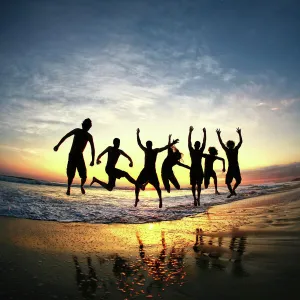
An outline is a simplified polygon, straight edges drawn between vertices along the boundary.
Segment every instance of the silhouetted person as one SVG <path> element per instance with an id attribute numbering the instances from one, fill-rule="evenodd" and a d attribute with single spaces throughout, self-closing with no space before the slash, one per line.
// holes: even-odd
<path id="1" fill-rule="evenodd" d="M 103 182 L 94 177 L 90 185 L 92 185 L 95 181 L 103 187 L 110 191 L 112 191 L 115 186 L 116 178 L 120 179 L 120 178 L 124 177 L 130 182 L 135 185 L 136 181 L 126 172 L 122 170 L 115 168 L 115 166 L 118 160 L 120 155 L 122 155 L 126 157 L 130 162 L 129 166 L 131 167 L 133 166 L 133 162 L 132 160 L 123 150 L 119 149 L 120 143 L 120 139 L 116 138 L 113 141 L 114 146 L 110 146 L 105 149 L 102 153 L 100 153 L 97 159 L 97 164 L 101 163 L 100 159 L 104 154 L 108 153 L 108 157 L 106 166 L 105 170 L 108 175 L 109 179 L 108 183 Z"/>
<path id="2" fill-rule="evenodd" d="M 190 167 L 180 162 L 180 161 L 182 157 L 182 154 L 175 146 L 171 147 L 171 145 L 168 149 L 168 155 L 165 159 L 162 165 L 162 167 L 161 174 L 165 189 L 170 193 L 170 186 L 169 181 L 173 184 L 176 189 L 180 189 L 180 186 L 177 179 L 174 174 L 172 169 L 174 165 L 178 165 L 185 168 L 190 169 Z M 168 145 L 169 144 L 170 146 L 171 142 L 171 136 L 173 135 L 169 135 Z"/>
<path id="3" fill-rule="evenodd" d="M 87 172 L 83 155 L 83 152 L 86 146 L 87 142 L 90 142 L 91 147 L 92 159 L 90 166 L 94 166 L 94 162 L 95 150 L 92 135 L 87 131 L 92 127 L 92 123 L 90 119 L 85 119 L 82 124 L 82 129 L 78 128 L 75 129 L 66 134 L 54 148 L 54 151 L 57 151 L 62 143 L 68 138 L 74 135 L 72 146 L 69 154 L 69 158 L 67 167 L 68 185 L 66 194 L 70 196 L 70 190 L 77 168 L 81 181 L 81 190 L 82 194 L 85 194 L 85 191 L 83 187 L 87 177 Z"/>
<path id="4" fill-rule="evenodd" d="M 225 182 L 227 186 L 230 193 L 226 198 L 230 198 L 232 195 L 236 195 L 235 191 L 238 186 L 241 182 L 242 178 L 241 177 L 239 165 L 238 160 L 238 151 L 242 144 L 243 140 L 242 141 L 241 129 L 237 127 L 237 132 L 239 135 L 239 142 L 237 146 L 235 148 L 235 142 L 231 140 L 227 141 L 226 146 L 224 144 L 221 138 L 221 133 L 220 128 L 216 130 L 218 137 L 220 143 L 226 154 L 228 161 L 228 168 L 226 176 L 226 180 Z M 233 178 L 236 180 L 234 187 L 232 189 L 231 185 Z"/>
<path id="5" fill-rule="evenodd" d="M 225 160 L 222 158 L 217 156 L 218 152 L 216 148 L 214 147 L 209 147 L 208 150 L 209 154 L 204 154 L 203 157 L 205 157 L 205 161 L 204 178 L 204 183 L 205 189 L 207 189 L 209 185 L 210 181 L 210 177 L 212 177 L 214 180 L 215 190 L 215 194 L 220 194 L 217 189 L 217 177 L 215 172 L 213 168 L 213 163 L 214 165 L 215 160 L 221 160 L 223 163 L 223 167 L 222 172 L 225 172 Z"/>
<path id="6" fill-rule="evenodd" d="M 177 139 L 171 143 L 161 148 L 157 148 L 153 149 L 151 140 L 146 142 L 146 147 L 143 146 L 139 137 L 140 129 L 137 129 L 137 142 L 140 148 L 144 151 L 145 155 L 145 162 L 144 167 L 137 179 L 137 182 L 135 192 L 136 195 L 135 206 L 136 207 L 139 200 L 138 198 L 139 194 L 140 186 L 144 184 L 149 183 L 154 186 L 158 194 L 159 198 L 159 208 L 163 207 L 162 206 L 161 190 L 159 185 L 159 181 L 157 176 L 155 163 L 156 163 L 157 154 L 169 148 L 180 141 Z"/>
<path id="7" fill-rule="evenodd" d="M 204 135 L 203 140 L 202 147 L 200 148 L 201 143 L 197 140 L 194 144 L 194 148 L 193 149 L 191 139 L 192 131 L 194 130 L 193 126 L 190 126 L 189 130 L 188 141 L 188 145 L 190 153 L 191 160 L 190 179 L 190 183 L 192 186 L 192 191 L 194 199 L 194 204 L 195 206 L 200 205 L 201 185 L 203 181 L 203 177 L 202 160 L 203 152 L 205 148 L 206 142 L 206 130 L 204 127 L 203 130 Z M 197 188 L 197 198 L 196 195 L 196 186 Z"/>

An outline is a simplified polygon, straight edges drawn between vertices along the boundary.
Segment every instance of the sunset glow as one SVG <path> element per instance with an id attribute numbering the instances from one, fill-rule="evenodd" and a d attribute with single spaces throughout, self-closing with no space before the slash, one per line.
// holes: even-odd
<path id="1" fill-rule="evenodd" d="M 260 182 L 259 171 L 256 176 L 247 176 L 248 170 L 292 163 L 300 161 L 299 116 L 300 107 L 299 90 L 299 71 L 294 65 L 294 61 L 298 61 L 296 25 L 285 22 L 285 16 L 278 17 L 272 7 L 266 7 L 267 16 L 256 14 L 255 6 L 241 7 L 236 11 L 227 10 L 225 1 L 218 2 L 213 9 L 206 1 L 190 1 L 186 7 L 179 0 L 170 5 L 161 3 L 155 5 L 150 1 L 108 1 L 91 1 L 84 5 L 75 0 L 71 8 L 59 2 L 42 1 L 38 2 L 28 1 L 12 8 L 7 6 L 6 17 L 0 21 L 2 38 L 6 42 L 1 45 L 0 118 L 1 129 L 0 156 L 0 173 L 56 181 L 66 181 L 65 171 L 72 138 L 68 139 L 56 153 L 52 149 L 66 133 L 75 128 L 86 118 L 90 118 L 94 124 L 90 131 L 93 136 L 97 155 L 112 143 L 113 138 L 118 137 L 122 140 L 120 148 L 133 158 L 134 168 L 129 168 L 127 159 L 121 157 L 116 167 L 128 171 L 135 179 L 143 167 L 144 157 L 136 142 L 136 129 L 140 127 L 142 143 L 152 139 L 154 147 L 161 147 L 167 144 L 169 134 L 181 140 L 177 147 L 184 155 L 184 163 L 190 164 L 187 142 L 188 129 L 191 124 L 196 128 L 191 139 L 202 142 L 203 136 L 202 127 L 207 128 L 207 148 L 214 145 L 219 151 L 219 156 L 226 157 L 217 140 L 216 128 L 221 128 L 223 141 L 239 139 L 235 128 L 241 127 L 244 140 L 239 157 L 244 182 Z M 95 175 L 103 180 L 108 180 L 105 171 L 106 156 L 99 166 L 89 167 L 91 158 L 89 144 L 84 153 L 88 171 L 88 181 Z M 174 171 L 182 186 L 189 186 L 189 172 L 185 169 L 175 166 Z M 222 164 L 216 161 L 215 168 L 223 183 Z M 158 174 L 166 153 L 161 153 L 157 160 Z M 266 43 L 266 27 L 271 28 L 276 15 L 277 26 L 269 32 Z M 252 16 L 251 22 L 243 17 L 245 11 Z M 122 178 L 116 185 L 129 185 Z M 279 53 L 285 53 L 284 59 L 277 60 Z M 285 180 L 286 176 L 277 176 L 277 180 Z M 12 20 L 18 20 L 12 27 Z M 266 173 L 263 180 L 269 180 Z"/>

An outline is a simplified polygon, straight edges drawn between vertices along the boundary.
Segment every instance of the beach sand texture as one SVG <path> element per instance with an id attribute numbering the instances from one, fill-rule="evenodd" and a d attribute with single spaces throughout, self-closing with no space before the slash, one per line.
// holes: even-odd
<path id="1" fill-rule="evenodd" d="M 291 299 L 297 296 L 300 266 L 298 257 L 300 242 L 300 187 L 276 194 L 247 199 L 211 208 L 206 213 L 176 221 L 141 224 L 109 224 L 61 223 L 8 218 L 4 217 L 0 218 L 1 267 L 0 299 L 143 299 L 147 298 L 160 299 Z"/>

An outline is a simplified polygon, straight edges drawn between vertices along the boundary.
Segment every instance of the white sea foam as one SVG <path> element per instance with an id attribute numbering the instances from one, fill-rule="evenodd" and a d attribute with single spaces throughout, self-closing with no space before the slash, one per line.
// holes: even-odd
<path id="1" fill-rule="evenodd" d="M 212 187 L 201 192 L 201 207 L 194 207 L 191 192 L 190 190 L 171 190 L 170 195 L 163 190 L 163 209 L 158 209 L 158 200 L 156 192 L 152 190 L 141 191 L 140 196 L 140 201 L 137 208 L 134 207 L 134 203 L 135 195 L 133 190 L 127 190 L 117 189 L 111 192 L 98 187 L 86 188 L 86 195 L 81 195 L 79 187 L 73 187 L 71 196 L 65 195 L 66 187 L 58 183 L 54 183 L 38 181 L 35 184 L 33 180 L 21 178 L 0 176 L 0 215 L 21 218 L 66 222 L 112 223 L 142 223 L 169 220 L 176 220 L 184 217 L 193 216 L 202 212 L 211 206 L 254 196 L 262 195 L 271 193 L 284 186 L 289 186 L 297 183 L 273 183 L 261 185 L 251 185 L 239 187 L 239 192 L 238 196 L 227 199 L 228 192 L 225 187 L 218 188 L 222 195 L 216 196 Z"/>

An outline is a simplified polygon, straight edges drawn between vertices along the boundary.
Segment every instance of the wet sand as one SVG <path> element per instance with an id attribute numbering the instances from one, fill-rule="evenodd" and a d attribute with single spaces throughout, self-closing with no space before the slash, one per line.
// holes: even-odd
<path id="1" fill-rule="evenodd" d="M 178 299 L 250 299 L 257 298 L 288 299 L 297 296 L 300 266 L 298 256 L 300 241 L 300 189 L 296 188 L 276 194 L 243 200 L 210 208 L 207 213 L 177 221 L 142 224 L 92 224 L 47 222 L 0 217 L 0 299 L 143 299 L 147 298 Z"/>

